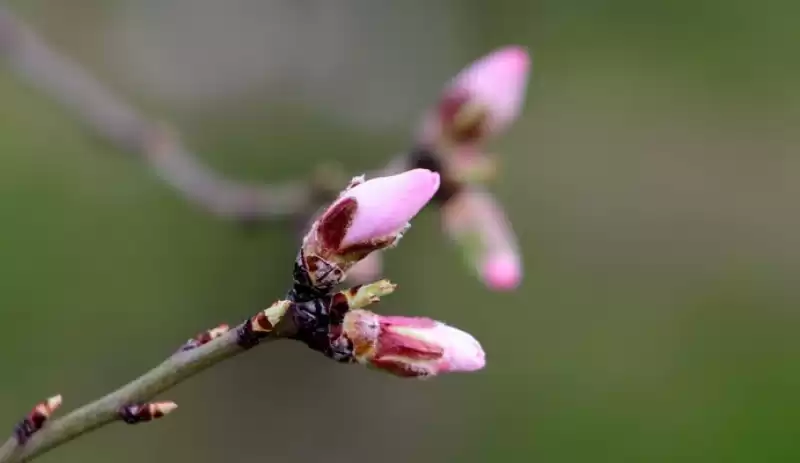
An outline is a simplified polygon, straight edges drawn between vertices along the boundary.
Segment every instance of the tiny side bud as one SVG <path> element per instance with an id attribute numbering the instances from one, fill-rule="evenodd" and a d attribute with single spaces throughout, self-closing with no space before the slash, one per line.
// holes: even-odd
<path id="1" fill-rule="evenodd" d="M 186 351 L 194 349 L 208 343 L 209 342 L 224 335 L 231 328 L 226 324 L 221 324 L 216 327 L 202 332 L 186 342 L 180 349 L 180 351 Z"/>
<path id="2" fill-rule="evenodd" d="M 62 403 L 62 395 L 56 395 L 36 405 L 28 415 L 16 425 L 14 433 L 18 443 L 21 445 L 25 444 L 30 437 L 42 428 L 47 420 L 51 417 L 54 412 Z"/>
<path id="3" fill-rule="evenodd" d="M 268 309 L 259 312 L 243 323 L 238 330 L 237 335 L 237 343 L 244 348 L 251 348 L 258 344 L 260 340 L 268 336 L 272 332 L 291 306 L 291 302 L 287 300 L 275 301 Z"/>
<path id="4" fill-rule="evenodd" d="M 178 407 L 175 402 L 167 401 L 158 402 L 124 405 L 119 411 L 119 416 L 126 424 L 134 424 L 151 421 L 162 417 L 172 412 Z"/>

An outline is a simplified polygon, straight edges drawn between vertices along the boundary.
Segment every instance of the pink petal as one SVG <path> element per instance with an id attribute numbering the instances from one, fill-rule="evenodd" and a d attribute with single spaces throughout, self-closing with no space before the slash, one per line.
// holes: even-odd
<path id="1" fill-rule="evenodd" d="M 380 238 L 384 238 L 400 232 L 408 223 L 430 200 L 438 189 L 440 181 L 439 174 L 425 169 L 415 169 L 396 175 L 371 179 L 346 191 L 342 198 L 353 198 L 358 202 L 354 218 L 341 243 L 343 247 Z"/>
<path id="2" fill-rule="evenodd" d="M 484 190 L 470 188 L 453 198 L 442 210 L 443 230 L 460 245 L 463 246 L 480 278 L 491 290 L 506 291 L 516 288 L 522 279 L 522 259 L 515 234 L 501 206 L 493 196 Z"/>
<path id="3" fill-rule="evenodd" d="M 397 327 L 430 330 L 437 327 L 440 324 L 434 320 L 424 317 L 391 316 L 380 316 L 380 320 L 381 324 L 387 327 Z"/>
<path id="4" fill-rule="evenodd" d="M 519 285 L 522 275 L 521 265 L 519 259 L 515 255 L 508 253 L 490 254 L 485 261 L 481 270 L 481 275 L 488 287 L 494 290 L 501 291 L 514 289 Z"/>
<path id="5" fill-rule="evenodd" d="M 410 343 L 420 341 L 427 344 L 439 346 L 443 352 L 442 357 L 436 361 L 435 365 L 431 365 L 434 374 L 446 372 L 465 372 L 479 370 L 485 366 L 485 354 L 479 342 L 470 334 L 446 324 L 425 318 L 399 317 L 381 317 L 382 323 L 391 323 L 391 333 Z"/>
<path id="6" fill-rule="evenodd" d="M 440 322 L 434 332 L 434 336 L 444 348 L 444 356 L 439 362 L 439 372 L 453 372 L 462 371 L 466 372 L 480 370 L 485 366 L 485 354 L 479 342 L 470 334 L 458 329 Z"/>
<path id="7" fill-rule="evenodd" d="M 529 55 L 525 48 L 518 46 L 508 46 L 497 50 L 474 62 L 454 77 L 449 86 L 453 90 L 467 91 L 470 97 L 485 105 L 489 111 L 490 123 L 494 132 L 502 131 L 518 117 L 524 100 L 531 63 Z"/>

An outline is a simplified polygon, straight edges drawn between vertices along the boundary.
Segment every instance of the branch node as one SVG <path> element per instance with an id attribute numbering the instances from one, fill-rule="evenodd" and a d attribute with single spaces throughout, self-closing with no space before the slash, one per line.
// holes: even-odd
<path id="1" fill-rule="evenodd" d="M 342 335 L 342 324 L 347 313 L 352 310 L 361 308 L 378 301 L 381 297 L 392 293 L 397 286 L 387 280 L 381 280 L 373 283 L 352 287 L 325 297 L 301 302 L 294 303 L 292 312 L 294 324 L 298 332 L 290 337 L 302 342 L 312 349 L 319 352 L 335 361 L 342 363 L 354 363 L 353 345 L 347 337 Z"/>
<path id="2" fill-rule="evenodd" d="M 291 302 L 286 300 L 282 300 L 274 303 L 267 309 L 260 312 L 244 322 L 237 330 L 237 344 L 245 349 L 251 348 L 258 344 L 261 340 L 270 335 L 291 306 Z"/>
<path id="3" fill-rule="evenodd" d="M 308 255 L 302 247 L 297 255 L 293 269 L 293 285 L 287 297 L 290 301 L 300 302 L 323 298 L 330 294 L 334 286 L 343 279 L 344 273 L 339 266 L 314 254 Z"/>

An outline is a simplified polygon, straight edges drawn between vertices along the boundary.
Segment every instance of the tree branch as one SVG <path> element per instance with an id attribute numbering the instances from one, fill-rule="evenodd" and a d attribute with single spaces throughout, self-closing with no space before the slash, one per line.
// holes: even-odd
<path id="1" fill-rule="evenodd" d="M 242 219 L 260 219 L 293 215 L 308 208 L 311 194 L 309 186 L 303 182 L 291 182 L 265 186 L 243 185 L 221 176 L 203 164 L 196 155 L 183 145 L 175 133 L 162 124 L 149 121 L 123 100 L 119 98 L 74 62 L 50 48 L 32 29 L 5 7 L 0 6 L 0 52 L 12 71 L 24 81 L 61 105 L 93 132 L 121 150 L 137 155 L 147 162 L 157 175 L 191 202 L 218 216 Z"/>
<path id="2" fill-rule="evenodd" d="M 53 448 L 110 423 L 120 420 L 119 410 L 123 407 L 132 403 L 147 401 L 164 391 L 217 363 L 244 351 L 236 342 L 236 331 L 230 331 L 220 338 L 201 347 L 174 355 L 152 370 L 117 390 L 49 424 L 32 437 L 23 447 L 13 435 L 0 449 L 0 462 L 4 463 L 29 460 Z"/>
<path id="3" fill-rule="evenodd" d="M 52 449 L 99 428 L 125 418 L 122 412 L 130 405 L 149 401 L 159 394 L 211 367 L 251 348 L 263 341 L 271 341 L 279 339 L 293 339 L 302 340 L 317 332 L 330 330 L 330 315 L 364 307 L 393 292 L 396 287 L 384 279 L 371 284 L 358 286 L 318 299 L 303 302 L 279 301 L 231 330 L 216 328 L 200 334 L 155 368 L 113 392 L 72 412 L 65 416 L 45 425 L 46 415 L 29 438 L 22 439 L 15 433 L 0 448 L 0 463 L 28 461 Z M 297 320 L 314 320 L 312 324 L 297 323 Z"/>

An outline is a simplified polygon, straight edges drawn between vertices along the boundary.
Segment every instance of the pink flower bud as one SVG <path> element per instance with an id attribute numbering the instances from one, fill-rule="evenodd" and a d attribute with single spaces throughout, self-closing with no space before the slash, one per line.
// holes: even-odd
<path id="1" fill-rule="evenodd" d="M 501 207 L 488 192 L 475 188 L 463 190 L 442 208 L 442 217 L 444 230 L 463 250 L 466 257 L 484 283 L 491 289 L 497 291 L 506 291 L 514 289 L 520 284 L 522 277 L 522 263 L 515 235 Z"/>
<path id="2" fill-rule="evenodd" d="M 469 334 L 448 325 L 427 318 L 388 316 L 381 316 L 365 310 L 352 310 L 346 314 L 342 329 L 343 334 L 353 343 L 355 359 L 360 362 L 402 377 L 413 377 L 422 378 L 448 372 L 467 372 L 482 369 L 485 365 L 485 354 L 479 342 Z"/>
<path id="3" fill-rule="evenodd" d="M 458 74 L 451 82 L 446 93 L 452 97 L 464 93 L 466 98 L 466 102 L 484 107 L 488 114 L 489 132 L 496 133 L 505 130 L 517 117 L 521 109 L 524 99 L 530 67 L 530 58 L 526 50 L 520 46 L 507 46 L 493 52 L 474 62 Z"/>
<path id="4" fill-rule="evenodd" d="M 522 272 L 520 260 L 518 256 L 514 254 L 506 252 L 500 252 L 486 256 L 485 260 L 481 269 L 482 278 L 490 289 L 498 291 L 506 291 L 514 289 L 519 285 L 522 277 Z"/>
<path id="5" fill-rule="evenodd" d="M 439 174 L 425 169 L 414 169 L 403 173 L 386 177 L 380 177 L 366 181 L 361 177 L 354 178 L 351 184 L 315 223 L 305 241 L 312 242 L 328 254 L 344 254 L 356 248 L 360 251 L 368 247 L 370 251 L 378 242 L 393 241 L 400 237 L 409 225 L 409 220 L 415 216 L 434 195 L 439 186 Z"/>
<path id="6" fill-rule="evenodd" d="M 436 144 L 445 141 L 459 149 L 483 141 L 488 137 L 502 132 L 517 118 L 523 105 L 531 63 L 527 51 L 521 46 L 507 46 L 491 53 L 472 63 L 455 76 L 447 85 L 434 111 L 429 111 L 423 119 L 418 141 L 424 144 Z"/>
<path id="7" fill-rule="evenodd" d="M 376 178 L 366 181 L 361 177 L 354 178 L 351 183 L 312 225 L 303 242 L 302 264 L 308 275 L 309 283 L 314 286 L 328 286 L 340 283 L 348 270 L 372 252 L 394 246 L 409 226 L 409 222 L 431 199 L 439 187 L 440 179 L 438 174 L 425 169 L 415 169 L 396 175 Z"/>

